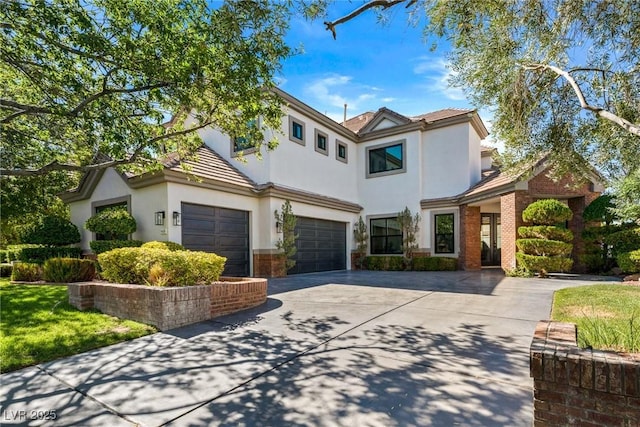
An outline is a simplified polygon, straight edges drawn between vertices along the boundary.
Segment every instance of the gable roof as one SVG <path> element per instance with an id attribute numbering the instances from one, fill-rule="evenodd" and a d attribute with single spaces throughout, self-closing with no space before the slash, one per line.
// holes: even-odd
<path id="1" fill-rule="evenodd" d="M 466 109 L 449 108 L 440 110 L 423 114 L 417 116 L 411 117 L 411 120 L 416 121 L 424 121 L 428 123 L 451 118 L 459 116 L 463 116 L 467 114 L 473 113 L 477 110 Z"/>

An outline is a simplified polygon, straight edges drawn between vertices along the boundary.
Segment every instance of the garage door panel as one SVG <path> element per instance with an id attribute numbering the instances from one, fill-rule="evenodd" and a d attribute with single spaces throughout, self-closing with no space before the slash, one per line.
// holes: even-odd
<path id="1" fill-rule="evenodd" d="M 288 272 L 291 274 L 346 269 L 346 223 L 326 220 L 302 217 L 298 217 L 295 233 L 299 235 L 296 241 L 297 252 L 294 257 L 296 264 L 293 269 Z"/>
<path id="2" fill-rule="evenodd" d="M 217 207 L 182 203 L 182 238 L 183 246 L 188 249 L 215 253 L 227 258 L 223 274 L 235 276 L 249 276 L 249 217 L 248 212 Z"/>

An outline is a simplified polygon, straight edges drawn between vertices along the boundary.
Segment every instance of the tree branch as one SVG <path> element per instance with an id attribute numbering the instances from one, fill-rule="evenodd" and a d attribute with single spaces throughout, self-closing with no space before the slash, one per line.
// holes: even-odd
<path id="1" fill-rule="evenodd" d="M 549 70 L 566 80 L 573 89 L 577 97 L 581 107 L 583 109 L 591 112 L 598 116 L 610 121 L 620 126 L 629 132 L 638 136 L 640 136 L 640 125 L 632 123 L 625 119 L 609 111 L 597 106 L 590 105 L 587 101 L 579 85 L 573 77 L 571 76 L 570 71 L 566 71 L 552 65 L 544 64 L 531 64 L 527 65 L 521 65 L 525 70 L 540 71 L 544 71 Z"/>
<path id="2" fill-rule="evenodd" d="M 194 132 L 212 124 L 213 120 L 207 120 L 195 126 L 175 132 L 167 132 L 150 139 L 145 143 L 139 146 L 131 155 L 124 159 L 112 160 L 84 166 L 66 163 L 61 163 L 56 160 L 46 165 L 36 169 L 0 169 L 0 176 L 16 176 L 20 177 L 35 176 L 41 176 L 53 171 L 88 172 L 133 163 L 138 159 L 145 149 L 160 141 L 188 134 Z"/>
<path id="3" fill-rule="evenodd" d="M 336 39 L 336 32 L 335 27 L 346 22 L 351 20 L 356 17 L 368 10 L 373 8 L 380 7 L 383 9 L 386 9 L 400 3 L 407 1 L 408 0 L 372 0 L 358 8 L 346 15 L 340 18 L 333 21 L 325 21 L 326 30 L 331 31 L 334 39 Z M 415 0 L 411 0 L 407 6 L 408 7 L 415 3 Z"/>

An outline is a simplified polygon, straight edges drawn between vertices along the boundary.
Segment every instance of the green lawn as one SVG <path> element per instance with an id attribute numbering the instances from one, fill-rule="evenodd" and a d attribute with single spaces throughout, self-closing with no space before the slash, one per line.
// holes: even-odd
<path id="1" fill-rule="evenodd" d="M 68 304 L 66 285 L 10 285 L 8 279 L 2 278 L 0 282 L 0 372 L 5 372 L 75 354 L 153 333 L 156 328 L 131 321 L 123 320 L 94 311 L 81 312 Z"/>
<path id="2" fill-rule="evenodd" d="M 595 349 L 634 352 L 640 352 L 640 287 L 617 285 L 597 285 L 564 289 L 555 293 L 552 314 L 552 320 L 575 323 L 578 327 L 578 344 L 581 348 L 590 346 Z"/>

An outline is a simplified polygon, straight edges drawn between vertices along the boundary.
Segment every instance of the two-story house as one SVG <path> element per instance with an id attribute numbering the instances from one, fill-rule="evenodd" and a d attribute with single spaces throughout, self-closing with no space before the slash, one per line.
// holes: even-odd
<path id="1" fill-rule="evenodd" d="M 198 150 L 198 160 L 186 162 L 190 167 L 189 174 L 183 171 L 179 160 L 168 161 L 163 171 L 134 176 L 122 175 L 112 169 L 88 173 L 78 188 L 61 196 L 71 207 L 72 220 L 82 231 L 82 246 L 87 250 L 94 235 L 81 227 L 89 217 L 106 206 L 125 205 L 139 223 L 133 238 L 144 240 L 169 240 L 183 244 L 188 249 L 210 251 L 228 257 L 225 275 L 272 276 L 282 271 L 276 243 L 281 236 L 273 214 L 289 199 L 297 219 L 297 264 L 289 274 L 351 268 L 351 252 L 354 248 L 353 228 L 359 217 L 365 219 L 370 237 L 368 250 L 371 255 L 401 255 L 402 234 L 395 218 L 406 207 L 421 216 L 418 253 L 458 258 L 460 268 L 473 269 L 494 265 L 509 269 L 515 266 L 515 241 L 518 226 L 522 225 L 521 212 L 533 199 L 553 197 L 566 201 L 576 215 L 569 226 L 576 231 L 582 227 L 581 210 L 603 190 L 595 173 L 592 182 L 579 187 L 566 185 L 572 178 L 555 183 L 545 176 L 545 161 L 517 176 L 506 176 L 491 162 L 495 151 L 480 144 L 489 135 L 476 110 L 447 109 L 409 118 L 385 108 L 359 115 L 339 124 L 283 91 L 277 90 L 287 105 L 278 137 L 280 146 L 259 159 L 243 146 L 243 140 L 225 135 L 212 128 L 200 132 L 205 144 Z M 236 161 L 241 150 L 245 160 Z M 581 247 L 577 232 L 576 251 Z"/>

